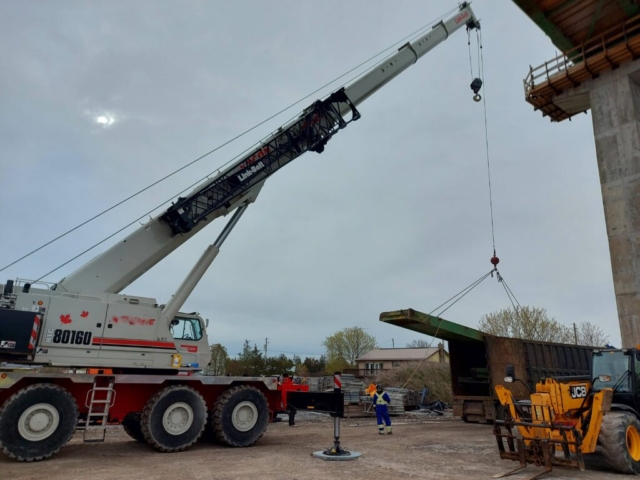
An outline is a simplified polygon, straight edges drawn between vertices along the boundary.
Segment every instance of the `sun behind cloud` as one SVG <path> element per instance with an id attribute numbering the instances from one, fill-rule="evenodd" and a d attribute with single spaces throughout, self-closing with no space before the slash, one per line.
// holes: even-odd
<path id="1" fill-rule="evenodd" d="M 105 127 L 111 126 L 114 122 L 115 124 L 115 118 L 111 115 L 106 114 L 95 117 L 95 122 Z"/>

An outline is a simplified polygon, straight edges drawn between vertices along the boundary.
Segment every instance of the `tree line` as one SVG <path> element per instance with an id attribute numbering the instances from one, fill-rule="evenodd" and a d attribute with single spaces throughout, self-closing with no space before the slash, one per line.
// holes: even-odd
<path id="1" fill-rule="evenodd" d="M 483 332 L 498 336 L 520 338 L 529 340 L 583 345 L 597 347 L 603 347 L 608 344 L 609 338 L 601 328 L 587 321 L 583 321 L 569 326 L 549 317 L 545 309 L 528 306 L 523 307 L 502 309 L 483 316 L 479 323 L 479 329 Z"/>
<path id="2" fill-rule="evenodd" d="M 210 346 L 212 357 L 210 364 L 205 368 L 204 373 L 208 375 L 256 376 L 265 375 L 279 375 L 285 372 L 290 372 L 300 376 L 324 372 L 326 367 L 326 359 L 324 355 L 319 358 L 307 357 L 303 360 L 297 354 L 290 358 L 283 354 L 276 356 L 264 356 L 263 352 L 259 350 L 255 344 L 251 347 L 249 340 L 245 340 L 242 351 L 234 358 L 229 357 L 227 349 L 219 343 Z"/>
<path id="3" fill-rule="evenodd" d="M 356 359 L 378 346 L 375 338 L 360 328 L 355 327 L 344 329 L 326 338 L 323 344 L 327 353 L 318 358 L 306 357 L 303 361 L 300 356 L 296 355 L 289 357 L 284 354 L 266 357 L 256 344 L 251 345 L 250 340 L 245 340 L 242 351 L 234 358 L 230 357 L 226 348 L 218 343 L 210 346 L 212 358 L 210 364 L 204 369 L 204 373 L 208 375 L 256 376 L 263 375 L 278 375 L 284 372 L 290 372 L 300 376 L 323 373 L 328 374 L 350 368 L 356 368 Z"/>
<path id="4" fill-rule="evenodd" d="M 307 357 L 303 360 L 298 354 L 289 357 L 284 354 L 266 357 L 257 345 L 245 340 L 242 351 L 234 358 L 229 357 L 226 347 L 218 343 L 210 346 L 212 357 L 211 363 L 205 368 L 204 373 L 210 375 L 256 376 L 263 375 L 278 375 L 288 371 L 299 376 L 324 373 L 329 375 L 336 371 L 357 368 L 357 359 L 378 346 L 377 339 L 359 327 L 348 327 L 329 336 L 322 343 L 326 353 L 319 358 Z M 586 321 L 569 326 L 549 317 L 545 309 L 528 306 L 503 309 L 482 316 L 477 327 L 483 332 L 494 335 L 540 341 L 602 347 L 607 346 L 609 338 L 600 327 Z M 424 348 L 432 346 L 432 340 L 416 339 L 405 345 L 410 348 Z"/>

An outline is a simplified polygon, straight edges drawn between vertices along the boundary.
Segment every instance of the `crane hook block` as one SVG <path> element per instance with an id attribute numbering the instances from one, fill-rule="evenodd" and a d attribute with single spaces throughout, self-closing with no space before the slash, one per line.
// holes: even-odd
<path id="1" fill-rule="evenodd" d="M 483 83 L 481 79 L 479 78 L 475 78 L 472 82 L 470 86 L 470 87 L 474 93 L 473 100 L 477 102 L 479 102 L 482 98 L 479 94 L 479 92 L 481 88 Z"/>
<path id="2" fill-rule="evenodd" d="M 498 257 L 494 255 L 491 259 L 490 261 L 495 268 L 499 263 L 499 261 L 500 261 Z"/>

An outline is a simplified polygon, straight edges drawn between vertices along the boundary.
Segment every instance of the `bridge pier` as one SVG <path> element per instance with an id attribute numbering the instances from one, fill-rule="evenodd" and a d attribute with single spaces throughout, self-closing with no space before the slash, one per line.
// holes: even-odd
<path id="1" fill-rule="evenodd" d="M 615 70 L 605 72 L 598 77 L 554 97 L 553 102 L 568 113 L 578 112 L 591 109 L 596 150 L 610 254 L 617 308 L 623 347 L 633 347 L 640 343 L 640 59 L 623 65 Z"/>

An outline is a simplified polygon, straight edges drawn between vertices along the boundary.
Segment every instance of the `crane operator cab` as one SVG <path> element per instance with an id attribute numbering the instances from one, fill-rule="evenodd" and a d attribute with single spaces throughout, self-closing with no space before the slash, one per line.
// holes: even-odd
<path id="1" fill-rule="evenodd" d="M 193 317 L 193 318 L 182 316 L 176 316 L 170 323 L 170 331 L 174 339 L 181 340 L 200 340 L 203 335 L 203 328 L 199 317 Z"/>

